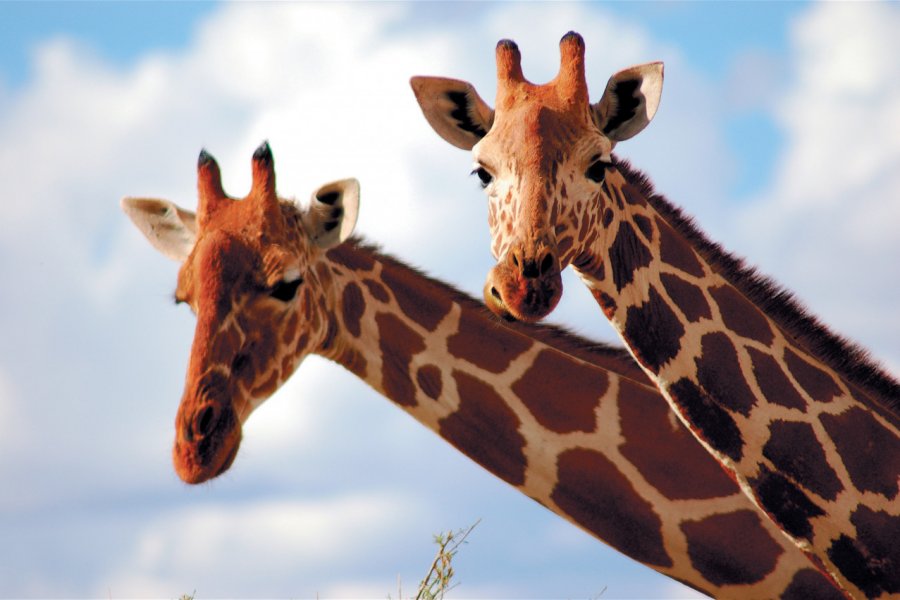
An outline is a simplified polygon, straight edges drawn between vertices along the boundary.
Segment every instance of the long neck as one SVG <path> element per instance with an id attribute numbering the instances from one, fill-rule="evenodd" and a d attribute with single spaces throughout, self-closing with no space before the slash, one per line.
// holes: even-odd
<path id="1" fill-rule="evenodd" d="M 724 471 L 673 418 L 664 400 L 625 353 L 589 343 L 554 328 L 501 324 L 478 302 L 358 243 L 348 243 L 328 253 L 340 297 L 337 302 L 338 334 L 328 354 L 483 467 L 537 501 L 633 559 L 714 596 L 776 597 L 792 590 L 807 589 L 834 595 L 826 578 L 758 512 Z"/>
<path id="2" fill-rule="evenodd" d="M 872 596 L 900 591 L 900 545 L 885 539 L 886 531 L 900 533 L 900 421 L 896 412 L 900 397 L 900 386 L 862 358 L 863 353 L 828 332 L 777 289 L 710 242 L 662 198 L 653 195 L 646 182 L 623 167 L 607 172 L 606 193 L 619 207 L 606 230 L 579 259 L 580 273 L 623 340 L 684 422 L 774 520 L 798 544 L 811 550 L 850 592 Z"/>

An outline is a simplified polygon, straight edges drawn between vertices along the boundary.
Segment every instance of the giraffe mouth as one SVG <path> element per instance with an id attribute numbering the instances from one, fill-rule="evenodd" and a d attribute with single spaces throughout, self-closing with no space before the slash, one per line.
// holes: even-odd
<path id="1" fill-rule="evenodd" d="M 562 281 L 558 269 L 538 277 L 526 277 L 504 264 L 498 264 L 490 271 L 483 290 L 485 303 L 492 312 L 507 321 L 537 322 L 549 315 L 559 302 L 562 292 Z"/>

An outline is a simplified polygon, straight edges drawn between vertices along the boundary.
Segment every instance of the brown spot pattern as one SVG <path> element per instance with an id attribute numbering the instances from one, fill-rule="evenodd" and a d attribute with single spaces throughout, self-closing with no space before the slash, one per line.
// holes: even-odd
<path id="1" fill-rule="evenodd" d="M 809 490 L 828 500 L 834 500 L 844 488 L 834 471 L 828 463 L 824 451 L 811 425 L 807 423 L 800 423 L 777 420 L 770 425 L 771 434 L 763 449 L 763 455 L 770 460 L 778 471 L 802 483 Z"/>
<path id="2" fill-rule="evenodd" d="M 358 338 L 361 333 L 361 324 L 360 322 L 365 310 L 365 305 L 362 293 L 358 285 L 354 282 L 349 282 L 344 288 L 342 293 L 341 308 L 343 320 L 347 331 L 354 337 Z"/>
<path id="3" fill-rule="evenodd" d="M 530 348 L 532 344 L 531 340 L 525 336 L 511 335 L 504 336 L 502 341 L 494 337 L 494 329 L 500 325 L 483 318 L 464 311 L 460 316 L 457 332 L 447 338 L 447 348 L 450 354 L 457 358 L 465 360 L 492 373 L 501 373 L 507 369 L 512 361 Z"/>
<path id="4" fill-rule="evenodd" d="M 642 306 L 628 306 L 624 330 L 625 336 L 637 359 L 654 372 L 658 372 L 660 367 L 676 356 L 681 346 L 680 341 L 685 331 L 683 325 L 656 289 L 651 286 L 648 295 L 648 299 Z"/>
<path id="5" fill-rule="evenodd" d="M 413 291 L 411 287 L 402 280 L 402 273 L 396 273 L 392 270 L 385 268 L 382 273 L 382 280 L 387 287 L 392 290 L 399 306 L 405 315 L 428 331 L 434 331 L 438 325 L 449 312 L 452 306 L 452 300 L 434 289 Z"/>
<path id="6" fill-rule="evenodd" d="M 861 407 L 853 407 L 838 415 L 822 414 L 820 419 L 840 455 L 854 485 L 861 491 L 868 491 L 880 494 L 891 500 L 897 498 L 900 473 L 900 441 L 868 412 Z"/>
<path id="7" fill-rule="evenodd" d="M 524 454 L 525 439 L 518 430 L 520 423 L 515 414 L 492 388 L 482 381 L 461 371 L 454 370 L 452 376 L 455 382 L 460 401 L 459 410 L 439 421 L 439 433 L 462 452 L 505 481 L 515 486 L 523 485 L 525 478 L 526 460 Z"/>
<path id="8" fill-rule="evenodd" d="M 354 271 L 371 271 L 374 267 L 375 263 L 375 259 L 373 254 L 357 247 L 346 244 L 342 244 L 327 251 L 326 256 L 331 260 L 344 265 Z"/>
<path id="9" fill-rule="evenodd" d="M 716 460 L 701 446 L 687 429 L 681 426 L 673 427 L 671 422 L 672 412 L 667 402 L 655 391 L 622 379 L 619 396 L 625 400 L 618 404 L 621 432 L 625 441 L 620 447 L 621 454 L 639 469 L 644 478 L 664 496 L 671 499 L 702 499 L 726 496 L 739 492 L 739 488 L 726 474 Z"/>
<path id="10" fill-rule="evenodd" d="M 542 350 L 536 357 L 532 366 L 512 386 L 512 390 L 522 401 L 542 426 L 557 433 L 568 433 L 576 431 L 592 432 L 597 428 L 595 411 L 599 404 L 599 399 L 608 390 L 609 380 L 606 372 L 572 360 L 558 352 L 550 350 Z"/>
<path id="11" fill-rule="evenodd" d="M 715 449 L 736 461 L 740 461 L 743 455 L 743 441 L 741 433 L 736 423 L 731 415 L 715 402 L 700 388 L 687 378 L 683 378 L 670 386 L 668 390 L 676 405 L 680 407 L 692 429 L 697 432 L 699 436 Z"/>
<path id="12" fill-rule="evenodd" d="M 675 275 L 663 272 L 660 276 L 661 282 L 670 299 L 674 302 L 690 322 L 696 322 L 704 318 L 708 319 L 712 316 L 710 307 L 702 291 L 698 286 L 694 285 Z"/>
<path id="13" fill-rule="evenodd" d="M 730 285 L 723 285 L 709 289 L 710 294 L 718 306 L 723 322 L 728 329 L 743 337 L 755 340 L 765 345 L 770 345 L 775 338 L 767 319 L 762 312 L 758 309 L 738 291 Z"/>
<path id="14" fill-rule="evenodd" d="M 785 348 L 784 362 L 798 383 L 815 402 L 829 402 L 840 393 L 840 389 L 830 374 L 806 361 L 790 348 Z"/>
<path id="15" fill-rule="evenodd" d="M 613 281 L 619 292 L 627 285 L 633 281 L 635 271 L 650 264 L 652 257 L 651 251 L 637 235 L 632 224 L 627 221 L 621 221 L 615 238 L 609 248 L 609 260 Z"/>
<path id="16" fill-rule="evenodd" d="M 416 381 L 419 387 L 427 397 L 436 400 L 440 397 L 442 390 L 442 378 L 440 369 L 436 366 L 431 364 L 422 366 L 417 370 L 416 377 Z"/>
<path id="17" fill-rule="evenodd" d="M 846 597 L 821 573 L 809 567 L 797 572 L 782 596 L 782 600 L 842 600 Z"/>
<path id="18" fill-rule="evenodd" d="M 646 239 L 652 242 L 653 238 L 653 229 L 651 220 L 647 217 L 639 214 L 632 215 L 633 222 L 642 233 Z"/>
<path id="19" fill-rule="evenodd" d="M 786 478 L 783 474 L 771 471 L 767 466 L 760 464 L 758 477 L 749 479 L 749 483 L 754 490 L 762 507 L 768 512 L 783 529 L 793 536 L 810 540 L 812 535 L 812 527 L 810 523 L 810 519 L 824 515 L 824 511 L 817 505 L 795 484 Z"/>
<path id="20" fill-rule="evenodd" d="M 293 341 L 296 334 L 299 321 L 299 314 L 295 311 L 291 313 L 291 314 L 285 327 L 282 332 L 282 344 L 289 344 Z"/>
<path id="21" fill-rule="evenodd" d="M 373 280 L 366 279 L 362 281 L 373 298 L 380 302 L 385 303 L 389 301 L 389 295 L 385 287 L 380 282 Z"/>
<path id="22" fill-rule="evenodd" d="M 674 563 L 665 551 L 661 531 L 661 520 L 648 502 L 639 495 L 630 482 L 609 459 L 600 453 L 592 450 L 578 448 L 562 452 L 558 459 L 558 482 L 551 496 L 552 500 L 577 523 L 623 553 L 645 564 L 664 567 L 669 567 Z"/>
<path id="23" fill-rule="evenodd" d="M 411 357 L 425 349 L 424 340 L 396 315 L 389 313 L 379 313 L 375 318 L 379 333 L 379 346 L 381 351 L 383 363 L 382 370 L 382 383 L 386 395 L 395 402 L 403 406 L 415 406 L 417 402 L 415 396 L 415 390 L 410 373 Z"/>
<path id="24" fill-rule="evenodd" d="M 688 554 L 692 564 L 707 580 L 716 585 L 750 584 L 758 582 L 774 570 L 779 557 L 784 551 L 765 529 L 757 513 L 749 509 L 730 513 L 713 515 L 701 520 L 684 522 L 681 527 L 688 541 Z"/>
<path id="25" fill-rule="evenodd" d="M 779 364 L 770 355 L 752 348 L 746 348 L 751 359 L 754 375 L 762 393 L 769 402 L 790 408 L 798 409 L 805 412 L 806 408 L 806 402 L 788 378 Z"/>
<path id="26" fill-rule="evenodd" d="M 703 277 L 704 271 L 701 263 L 687 242 L 676 233 L 673 228 L 661 219 L 657 217 L 656 222 L 659 235 L 660 258 L 662 262 L 695 277 Z"/>
<path id="27" fill-rule="evenodd" d="M 885 594 L 897 594 L 900 590 L 900 546 L 897 542 L 900 538 L 900 518 L 881 511 L 874 511 L 864 506 L 857 509 L 850 519 L 856 530 L 856 539 L 851 539 L 845 535 L 836 540 L 828 552 L 829 556 L 847 578 L 861 589 L 870 598 Z"/>
<path id="28" fill-rule="evenodd" d="M 701 340 L 702 355 L 696 359 L 698 383 L 713 401 L 731 411 L 736 411 L 747 417 L 756 403 L 756 399 L 749 387 L 740 366 L 736 349 L 726 334 L 719 332 L 705 334 Z"/>

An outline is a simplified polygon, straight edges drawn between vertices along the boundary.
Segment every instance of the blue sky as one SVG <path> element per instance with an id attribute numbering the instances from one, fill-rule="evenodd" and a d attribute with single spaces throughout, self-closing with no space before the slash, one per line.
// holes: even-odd
<path id="1" fill-rule="evenodd" d="M 241 455 L 229 475 L 199 488 L 184 487 L 172 473 L 169 444 L 193 329 L 192 315 L 170 301 L 177 266 L 153 252 L 117 208 L 124 195 L 160 196 L 194 207 L 196 153 L 205 146 L 219 159 L 228 192 L 241 196 L 249 183 L 248 158 L 261 139 L 271 140 L 282 194 L 302 198 L 327 180 L 356 175 L 364 191 L 358 231 L 393 254 L 478 295 L 490 261 L 483 196 L 469 174 L 470 156 L 443 143 L 424 123 L 407 85 L 409 75 L 432 74 L 471 80 L 487 100 L 493 98 L 493 46 L 503 36 L 520 42 L 526 76 L 540 82 L 555 75 L 558 39 L 571 28 L 586 37 L 590 88 L 599 90 L 613 71 L 637 62 L 666 60 L 666 85 L 659 114 L 644 133 L 616 149 L 650 174 L 659 190 L 694 217 L 709 234 L 783 283 L 836 330 L 864 344 L 894 373 L 900 372 L 900 282 L 892 275 L 900 261 L 900 112 L 900 11 L 897 4 L 715 3 L 511 4 L 0 3 L 0 178 L 7 194 L 0 232 L 0 413 L 0 595 L 7 596 L 234 596 L 395 596 L 398 573 L 408 590 L 432 557 L 431 534 L 483 520 L 459 556 L 457 597 L 596 597 L 672 597 L 691 593 L 608 549 L 488 475 L 339 368 L 312 358 L 249 422 Z M 555 319 L 587 335 L 613 341 L 592 300 L 571 277 Z M 444 480 L 424 486 L 415 474 L 442 464 Z"/>

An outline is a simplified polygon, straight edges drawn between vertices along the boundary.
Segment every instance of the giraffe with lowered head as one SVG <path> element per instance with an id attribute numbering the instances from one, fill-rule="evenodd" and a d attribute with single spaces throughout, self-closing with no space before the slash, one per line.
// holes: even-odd
<path id="1" fill-rule="evenodd" d="M 556 79 L 539 86 L 524 79 L 517 45 L 505 39 L 496 48 L 498 86 L 495 110 L 486 104 L 468 82 L 419 76 L 410 82 L 431 127 L 450 143 L 473 152 L 476 173 L 488 194 L 492 251 L 498 262 L 487 278 L 484 297 L 492 310 L 508 318 L 534 322 L 552 312 L 562 293 L 560 271 L 570 265 L 577 271 L 622 339 L 683 422 L 761 508 L 850 595 L 876 597 L 900 593 L 900 385 L 860 349 L 827 330 L 783 290 L 710 241 L 679 210 L 654 192 L 646 178 L 611 153 L 616 143 L 638 134 L 656 114 L 662 88 L 663 64 L 650 63 L 623 70 L 611 77 L 599 101 L 591 105 L 586 84 L 583 39 L 573 31 L 561 38 L 561 65 Z"/>
<path id="2" fill-rule="evenodd" d="M 182 262 L 175 297 L 196 312 L 197 323 L 183 397 L 177 414 L 174 459 L 177 473 L 187 482 L 200 483 L 229 469 L 239 449 L 242 425 L 251 412 L 291 375 L 305 356 L 313 352 L 338 362 L 493 474 L 631 558 L 710 595 L 733 597 L 838 597 L 837 591 L 756 508 L 673 416 L 661 396 L 626 352 L 593 344 L 552 327 L 500 322 L 482 305 L 449 286 L 429 278 L 349 236 L 356 221 L 359 188 L 353 179 L 322 186 L 305 209 L 276 197 L 273 157 L 266 143 L 253 156 L 253 188 L 243 201 L 225 196 L 216 162 L 206 152 L 200 154 L 198 215 L 161 200 L 128 198 L 122 207 L 157 249 Z"/>

